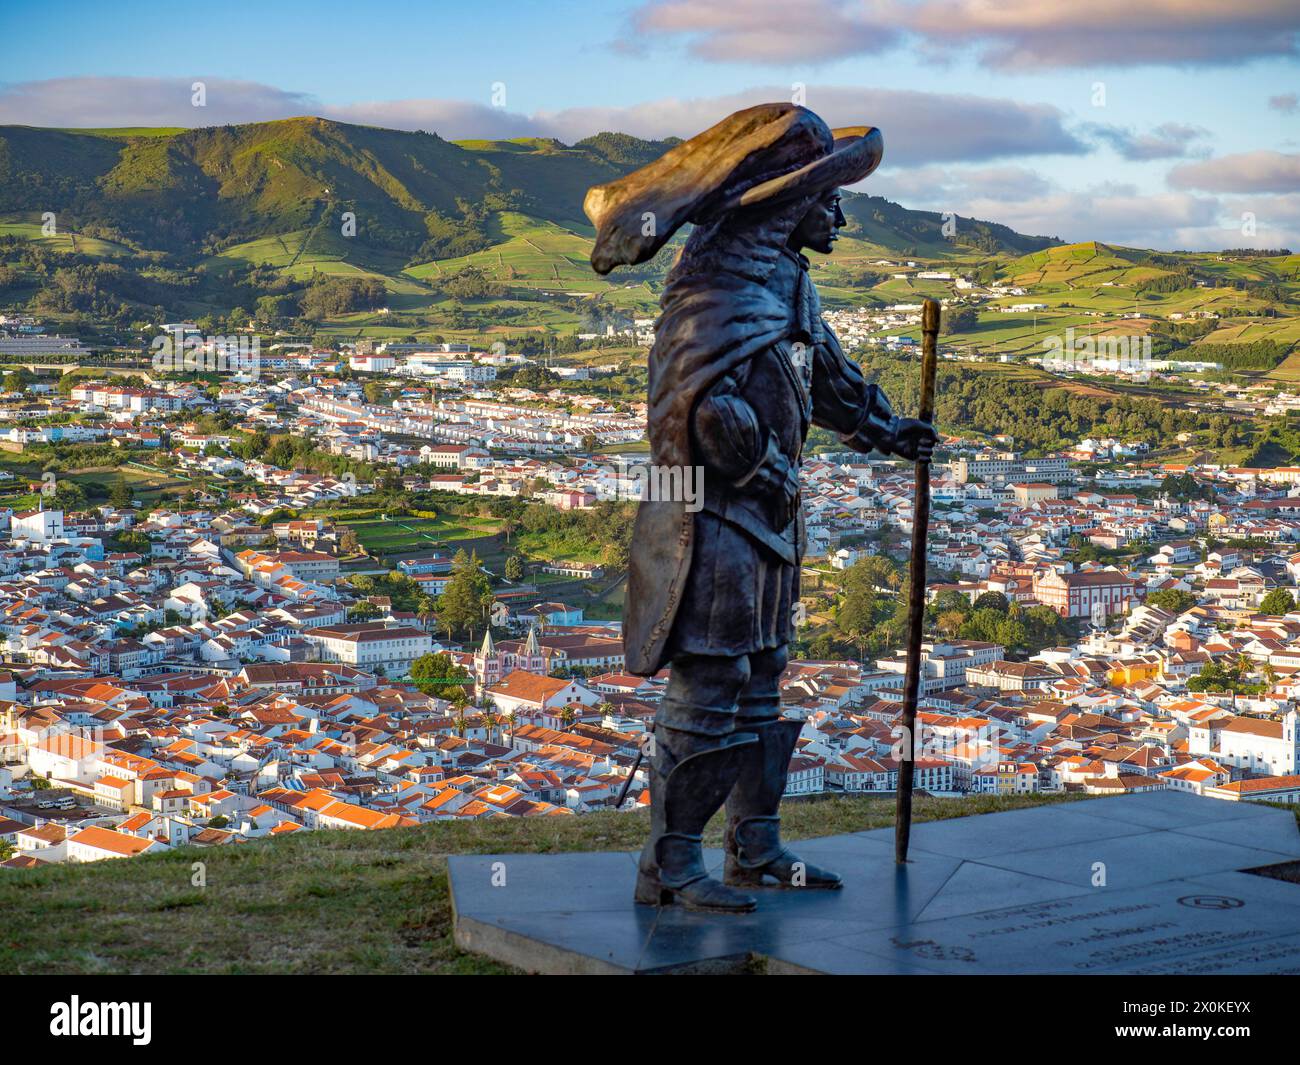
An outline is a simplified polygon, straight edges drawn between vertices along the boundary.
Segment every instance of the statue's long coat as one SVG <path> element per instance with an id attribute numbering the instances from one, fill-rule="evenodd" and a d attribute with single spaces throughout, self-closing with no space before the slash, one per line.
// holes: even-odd
<path id="1" fill-rule="evenodd" d="M 725 272 L 708 276 L 693 275 L 671 283 L 665 292 L 654 345 L 650 353 L 648 420 L 652 464 L 685 471 L 694 462 L 690 440 L 691 415 L 696 403 L 719 378 L 750 357 L 789 335 L 793 309 L 758 282 Z M 695 518 L 683 500 L 647 500 L 640 502 L 634 530 L 624 617 L 625 666 L 631 673 L 649 676 L 662 667 L 664 650 L 691 567 Z"/>

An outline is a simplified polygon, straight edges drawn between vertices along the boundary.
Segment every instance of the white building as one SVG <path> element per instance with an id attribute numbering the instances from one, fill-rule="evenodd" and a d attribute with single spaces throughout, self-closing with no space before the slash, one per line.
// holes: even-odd
<path id="1" fill-rule="evenodd" d="M 380 667 L 389 676 L 406 676 L 414 659 L 432 652 L 432 636 L 418 628 L 403 626 L 387 626 L 381 622 L 322 627 L 308 630 L 303 635 L 306 640 L 317 647 L 322 661 L 341 662 L 371 672 Z"/>
<path id="2" fill-rule="evenodd" d="M 63 512 L 59 510 L 38 510 L 34 511 L 15 513 L 11 520 L 11 539 L 25 539 L 44 544 L 65 538 L 63 523 Z"/>
<path id="3" fill-rule="evenodd" d="M 1296 710 L 1289 710 L 1278 720 L 1241 716 L 1235 717 L 1217 729 L 1219 748 L 1216 752 L 1206 749 L 1212 742 L 1212 733 L 1205 729 L 1191 729 L 1189 736 L 1189 752 L 1195 755 L 1214 754 L 1219 761 L 1258 774 L 1273 776 L 1288 776 L 1300 773 L 1300 746 L 1297 742 L 1297 727 L 1300 717 Z"/>

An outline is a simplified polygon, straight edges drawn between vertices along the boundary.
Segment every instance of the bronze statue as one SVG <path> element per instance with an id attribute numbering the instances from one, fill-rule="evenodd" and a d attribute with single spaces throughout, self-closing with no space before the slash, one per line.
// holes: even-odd
<path id="1" fill-rule="evenodd" d="M 649 429 L 652 465 L 659 469 L 703 468 L 702 506 L 690 509 L 683 500 L 648 499 L 640 502 L 634 531 L 624 625 L 627 668 L 649 676 L 671 661 L 671 679 L 654 723 L 649 758 L 652 828 L 640 862 L 636 902 L 745 913 L 757 905 L 752 891 L 766 883 L 834 889 L 842 884 L 837 874 L 801 861 L 781 843 L 779 805 L 801 723 L 781 717 L 778 682 L 786 665 L 805 539 L 797 475 L 809 423 L 832 429 L 849 448 L 928 459 L 935 437 L 930 423 L 895 416 L 887 399 L 844 354 L 824 320 L 802 249 L 828 254 L 844 221 L 837 189 L 864 179 L 879 164 L 884 142 L 874 127 L 833 130 L 807 108 L 777 102 L 741 110 L 632 174 L 589 191 L 584 206 L 598 233 L 590 261 L 598 273 L 650 259 L 684 223 L 695 226 L 667 280 L 649 363 Z M 726 802 L 725 870 L 722 882 L 707 875 L 701 841 L 706 822 Z"/>

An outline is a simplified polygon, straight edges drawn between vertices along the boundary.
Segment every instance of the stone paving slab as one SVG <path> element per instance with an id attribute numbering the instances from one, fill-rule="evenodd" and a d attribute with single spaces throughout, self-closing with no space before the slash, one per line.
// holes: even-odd
<path id="1" fill-rule="evenodd" d="M 908 866 L 894 865 L 892 828 L 798 842 L 794 849 L 808 860 L 834 868 L 846 878 L 843 891 L 762 889 L 756 913 L 727 917 L 632 904 L 637 855 L 626 852 L 454 856 L 449 859 L 456 941 L 462 947 L 533 972 L 610 974 L 743 971 L 761 957 L 772 972 L 901 974 L 1251 972 L 1300 972 L 1300 885 L 1241 872 L 1300 858 L 1300 832 L 1290 811 L 1161 791 L 914 825 Z M 719 869 L 721 852 L 709 851 L 708 866 Z"/>

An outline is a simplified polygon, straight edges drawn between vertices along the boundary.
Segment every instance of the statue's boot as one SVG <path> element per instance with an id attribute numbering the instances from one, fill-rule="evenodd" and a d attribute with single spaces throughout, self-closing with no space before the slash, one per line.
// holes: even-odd
<path id="1" fill-rule="evenodd" d="M 651 834 L 641 856 L 635 894 L 636 903 L 660 906 L 677 902 L 691 909 L 725 913 L 748 913 L 756 907 L 756 899 L 709 876 L 704 862 L 702 833 L 711 816 L 719 809 L 735 783 L 746 752 L 756 744 L 753 735 L 703 736 L 655 725 L 654 748 L 648 759 L 651 797 Z"/>
<path id="2" fill-rule="evenodd" d="M 759 741 L 745 750 L 745 763 L 735 786 L 726 801 L 727 815 L 724 883 L 741 888 L 761 887 L 768 875 L 784 886 L 839 890 L 843 882 L 838 874 L 801 860 L 781 843 L 779 805 L 785 789 L 789 765 L 802 725 L 797 721 L 781 717 L 750 721 L 738 719 L 736 734 L 752 734 Z"/>

